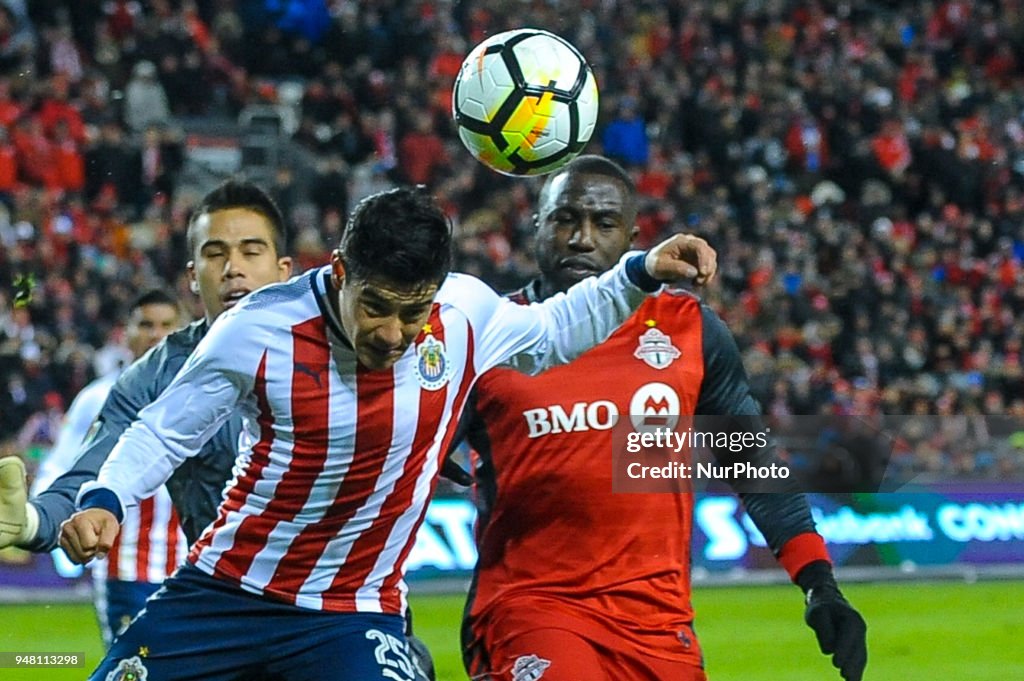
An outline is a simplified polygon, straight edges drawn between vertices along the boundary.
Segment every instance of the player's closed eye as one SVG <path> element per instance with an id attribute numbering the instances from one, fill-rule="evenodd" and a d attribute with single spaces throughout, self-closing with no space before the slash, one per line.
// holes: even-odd
<path id="1" fill-rule="evenodd" d="M 362 303 L 362 308 L 365 314 L 370 317 L 382 317 L 387 316 L 390 312 L 382 305 L 375 303 L 367 303 Z"/>
<path id="2" fill-rule="evenodd" d="M 416 323 L 424 317 L 429 311 L 429 306 L 422 307 L 418 307 L 413 309 L 403 310 L 400 314 L 400 318 L 403 323 L 408 324 Z"/>

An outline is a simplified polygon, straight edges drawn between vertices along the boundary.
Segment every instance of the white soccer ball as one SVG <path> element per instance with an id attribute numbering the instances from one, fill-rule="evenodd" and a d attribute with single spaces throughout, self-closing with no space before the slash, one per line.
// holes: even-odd
<path id="1" fill-rule="evenodd" d="M 497 171 L 509 175 L 541 175 L 557 169 L 580 153 L 594 132 L 598 110 L 598 91 L 594 74 L 580 53 L 567 41 L 547 31 L 527 28 L 504 32 L 490 37 L 474 48 L 464 60 L 455 83 L 453 98 L 453 114 L 461 141 L 477 159 Z"/>

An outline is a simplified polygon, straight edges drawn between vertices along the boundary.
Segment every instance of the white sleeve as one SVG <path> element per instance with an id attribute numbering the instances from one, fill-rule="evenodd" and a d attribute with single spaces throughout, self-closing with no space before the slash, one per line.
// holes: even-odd
<path id="1" fill-rule="evenodd" d="M 591 277 L 573 286 L 565 293 L 559 293 L 539 303 L 520 305 L 501 297 L 481 283 L 479 288 L 488 290 L 473 298 L 480 304 L 474 312 L 480 317 L 470 322 L 479 330 L 475 335 L 480 347 L 475 364 L 478 375 L 498 365 L 504 364 L 526 373 L 535 374 L 553 366 L 568 363 L 587 350 L 603 341 L 624 322 L 649 294 L 632 283 L 627 277 L 624 265 L 627 259 L 637 252 L 625 254 L 615 267 L 597 277 Z"/>
<path id="2" fill-rule="evenodd" d="M 105 400 L 113 384 L 113 380 L 101 379 L 90 384 L 75 397 L 65 415 L 55 444 L 42 460 L 32 485 L 30 496 L 35 496 L 49 488 L 52 482 L 72 468 L 92 425 L 102 409 Z"/>
<path id="3" fill-rule="evenodd" d="M 154 401 L 139 412 L 137 420 L 123 433 L 100 470 L 96 481 L 82 486 L 78 496 L 78 503 L 88 491 L 99 488 L 111 489 L 121 501 L 122 509 L 134 505 L 155 493 L 186 458 L 194 456 L 231 415 L 240 401 L 252 391 L 259 365 L 268 344 L 271 325 L 263 321 L 263 313 L 254 311 L 234 314 L 237 310 L 221 315 L 164 392 Z"/>

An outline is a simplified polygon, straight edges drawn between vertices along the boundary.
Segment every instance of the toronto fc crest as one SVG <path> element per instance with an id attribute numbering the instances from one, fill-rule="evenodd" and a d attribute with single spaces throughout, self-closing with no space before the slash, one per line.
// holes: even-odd
<path id="1" fill-rule="evenodd" d="M 551 666 L 551 662 L 536 655 L 524 655 L 516 658 L 512 671 L 513 681 L 536 681 L 543 677 L 545 670 Z"/>
<path id="2" fill-rule="evenodd" d="M 428 334 L 416 348 L 417 360 L 417 377 L 421 387 L 427 390 L 437 390 L 444 386 L 450 378 L 451 372 L 451 366 L 446 354 L 446 349 L 444 343 L 435 338 L 432 334 Z"/>
<path id="3" fill-rule="evenodd" d="M 671 338 L 657 328 L 651 327 L 640 336 L 638 346 L 634 353 L 634 357 L 643 361 L 653 368 L 659 370 L 667 368 L 681 353 L 672 343 Z"/>

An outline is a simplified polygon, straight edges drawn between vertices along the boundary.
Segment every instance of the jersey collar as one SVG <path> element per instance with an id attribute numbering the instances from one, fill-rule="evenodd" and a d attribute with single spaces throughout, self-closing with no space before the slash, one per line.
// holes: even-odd
<path id="1" fill-rule="evenodd" d="M 332 302 L 330 293 L 333 287 L 330 280 L 331 272 L 330 265 L 310 271 L 310 280 L 315 296 L 316 301 L 321 313 L 325 320 L 327 326 L 345 346 L 352 348 L 351 343 L 344 332 L 336 307 Z"/>

